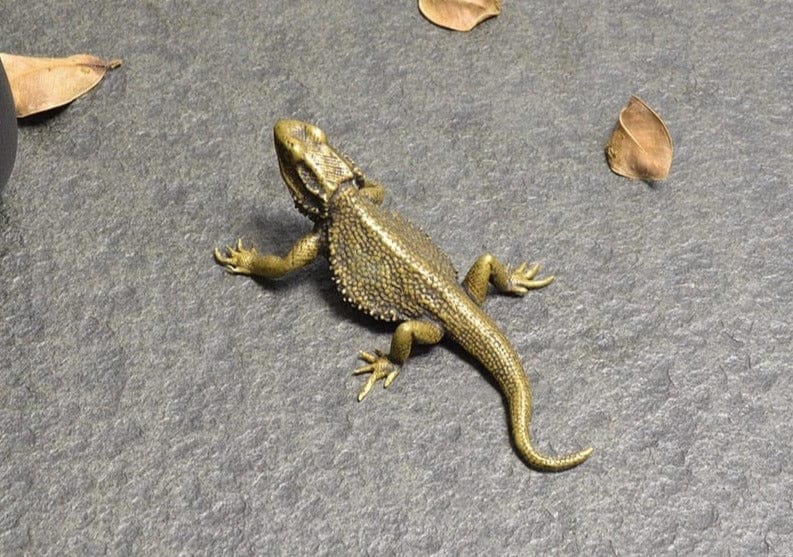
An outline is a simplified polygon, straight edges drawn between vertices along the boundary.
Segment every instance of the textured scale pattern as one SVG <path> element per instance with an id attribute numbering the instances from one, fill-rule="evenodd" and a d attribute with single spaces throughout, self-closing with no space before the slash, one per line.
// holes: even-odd
<path id="1" fill-rule="evenodd" d="M 439 285 L 456 282 L 457 274 L 447 254 L 441 251 L 424 232 L 398 214 L 380 208 L 354 190 L 350 189 L 338 194 L 331 203 L 329 212 L 328 241 L 330 267 L 335 281 L 344 299 L 361 310 L 379 319 L 391 321 L 433 317 L 442 303 Z M 412 265 L 404 265 L 409 259 Z"/>
<path id="2" fill-rule="evenodd" d="M 494 322 L 480 307 L 491 283 L 504 294 L 523 295 L 530 289 L 546 286 L 554 277 L 533 281 L 539 265 L 527 270 L 525 263 L 510 271 L 492 255 L 485 254 L 478 259 L 461 285 L 450 259 L 424 232 L 396 213 L 380 208 L 386 190 L 381 185 L 366 178 L 347 156 L 328 144 L 324 132 L 315 126 L 295 120 L 281 120 L 275 125 L 274 134 L 280 170 L 298 208 L 316 223 L 312 232 L 299 239 L 285 256 L 261 255 L 238 242 L 236 247 L 228 247 L 226 255 L 215 249 L 215 259 L 232 272 L 276 279 L 308 264 L 320 254 L 327 255 L 335 282 L 345 300 L 375 318 L 398 322 L 389 352 L 363 352 L 358 356 L 367 363 L 354 372 L 370 374 L 357 396 L 360 401 L 380 379 L 388 387 L 409 356 L 414 344 L 436 344 L 446 335 L 479 361 L 494 378 L 506 400 L 512 439 L 519 454 L 530 465 L 539 469 L 557 471 L 573 467 L 586 460 L 592 452 L 591 448 L 558 457 L 545 456 L 534 449 L 530 440 L 531 390 L 518 354 Z"/>

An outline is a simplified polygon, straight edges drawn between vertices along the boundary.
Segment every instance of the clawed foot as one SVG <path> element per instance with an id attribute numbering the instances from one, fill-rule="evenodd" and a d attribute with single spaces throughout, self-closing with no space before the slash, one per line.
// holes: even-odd
<path id="1" fill-rule="evenodd" d="M 358 395 L 358 401 L 361 401 L 369 392 L 378 380 L 384 379 L 383 388 L 388 388 L 397 376 L 400 371 L 388 358 L 382 351 L 376 349 L 375 354 L 360 351 L 359 358 L 367 362 L 367 365 L 362 366 L 353 371 L 354 375 L 367 373 L 371 373 L 371 375 L 361 388 Z"/>
<path id="2" fill-rule="evenodd" d="M 235 247 L 229 246 L 226 247 L 226 253 L 225 257 L 217 247 L 214 251 L 214 257 L 219 264 L 224 265 L 229 272 L 236 274 L 251 275 L 252 262 L 255 258 L 257 254 L 255 248 L 247 249 L 243 247 L 241 239 L 238 239 Z"/>
<path id="3" fill-rule="evenodd" d="M 540 267 L 539 263 L 534 264 L 532 267 L 528 268 L 526 263 L 524 262 L 513 271 L 510 276 L 510 293 L 521 296 L 525 295 L 530 289 L 537 289 L 548 285 L 554 280 L 554 276 L 549 276 L 542 279 L 533 280 L 539 271 Z"/>

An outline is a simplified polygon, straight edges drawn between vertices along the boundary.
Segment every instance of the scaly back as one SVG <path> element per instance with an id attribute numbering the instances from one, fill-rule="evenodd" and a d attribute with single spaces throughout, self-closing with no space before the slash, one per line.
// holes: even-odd
<path id="1" fill-rule="evenodd" d="M 440 284 L 456 286 L 457 274 L 448 256 L 432 242 L 428 235 L 397 213 L 384 210 L 359 193 L 353 187 L 337 194 L 331 201 L 327 226 L 330 265 L 334 279 L 344 299 L 375 318 L 392 321 L 431 317 L 440 304 L 437 293 L 444 291 Z"/>

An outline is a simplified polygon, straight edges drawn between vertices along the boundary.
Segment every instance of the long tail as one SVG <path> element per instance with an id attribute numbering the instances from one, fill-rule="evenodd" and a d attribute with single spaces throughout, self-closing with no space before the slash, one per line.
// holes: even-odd
<path id="1" fill-rule="evenodd" d="M 519 454 L 528 465 L 536 469 L 554 472 L 561 471 L 575 467 L 589 458 L 593 451 L 593 447 L 588 447 L 577 452 L 555 457 L 549 457 L 538 452 L 533 446 L 530 439 L 529 428 L 531 413 L 531 391 L 528 382 L 522 369 L 518 370 L 511 369 L 513 377 L 507 381 L 507 386 L 503 385 L 501 379 L 497 378 L 507 401 L 508 407 L 510 428 L 513 442 Z M 520 373 L 519 377 L 515 376 L 515 372 Z"/>
<path id="2" fill-rule="evenodd" d="M 456 319 L 445 321 L 446 328 L 456 342 L 479 361 L 495 378 L 507 402 L 511 435 L 516 449 L 525 462 L 533 468 L 546 471 L 561 471 L 577 466 L 586 460 L 593 453 L 593 448 L 589 447 L 578 452 L 556 457 L 545 456 L 537 451 L 531 443 L 529 429 L 532 407 L 530 386 L 517 353 L 492 320 L 469 298 L 463 303 L 466 307 L 466 311 L 457 313 Z"/>

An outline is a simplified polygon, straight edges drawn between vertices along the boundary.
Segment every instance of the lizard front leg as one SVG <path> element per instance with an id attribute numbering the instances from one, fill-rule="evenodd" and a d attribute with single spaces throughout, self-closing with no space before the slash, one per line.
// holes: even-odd
<path id="1" fill-rule="evenodd" d="M 351 169 L 355 178 L 355 182 L 361 193 L 376 205 L 382 205 L 386 194 L 386 190 L 384 186 L 378 182 L 370 179 L 364 175 L 360 169 L 348 155 L 337 151 L 337 153 L 348 165 Z"/>
<path id="2" fill-rule="evenodd" d="M 313 231 L 298 240 L 284 257 L 268 254 L 260 254 L 253 248 L 248 249 L 243 247 L 241 238 L 234 247 L 228 246 L 224 256 L 219 249 L 215 248 L 214 257 L 218 263 L 225 266 L 230 273 L 258 276 L 270 279 L 280 278 L 288 273 L 308 265 L 318 256 L 321 243 L 321 237 L 318 231 Z"/>
<path id="3" fill-rule="evenodd" d="M 540 268 L 539 262 L 527 269 L 527 264 L 523 263 L 510 273 L 506 267 L 491 254 L 484 254 L 478 258 L 467 274 L 463 282 L 463 287 L 474 301 L 480 305 L 484 302 L 488 288 L 488 283 L 492 283 L 500 292 L 521 296 L 525 295 L 529 290 L 546 286 L 554 280 L 553 275 L 537 280 L 533 280 Z"/>
<path id="4" fill-rule="evenodd" d="M 360 352 L 359 357 L 368 363 L 355 370 L 354 374 L 370 373 L 371 375 L 359 391 L 358 400 L 361 401 L 369 392 L 378 380 L 384 379 L 384 388 L 388 388 L 399 373 L 399 368 L 408 358 L 412 349 L 413 343 L 426 344 L 437 344 L 443 338 L 443 329 L 437 324 L 426 321 L 411 320 L 403 322 L 398 326 L 392 337 L 390 351 L 387 355 L 377 349 L 374 354 L 366 352 Z"/>
<path id="5" fill-rule="evenodd" d="M 368 198 L 376 205 L 382 205 L 386 194 L 386 188 L 380 183 L 362 176 L 362 184 L 359 189 L 359 192 Z"/>

